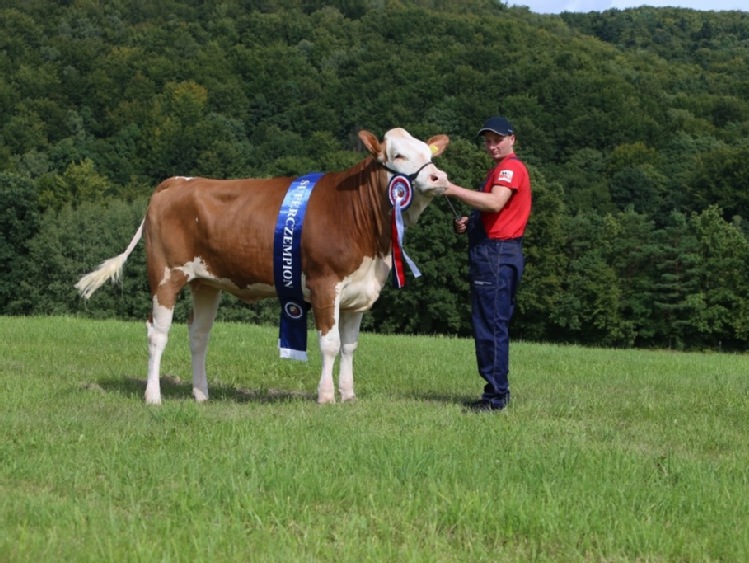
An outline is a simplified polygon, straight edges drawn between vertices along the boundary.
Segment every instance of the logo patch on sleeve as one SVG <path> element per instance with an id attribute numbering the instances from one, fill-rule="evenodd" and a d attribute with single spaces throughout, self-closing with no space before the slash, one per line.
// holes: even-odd
<path id="1" fill-rule="evenodd" d="M 506 183 L 511 183 L 513 178 L 513 171 L 511 170 L 500 170 L 498 176 L 497 181 L 508 182 Z"/>

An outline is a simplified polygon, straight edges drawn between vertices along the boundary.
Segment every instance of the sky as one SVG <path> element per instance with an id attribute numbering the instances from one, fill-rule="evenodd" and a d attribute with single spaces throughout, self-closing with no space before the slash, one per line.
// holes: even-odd
<path id="1" fill-rule="evenodd" d="M 656 7 L 672 6 L 703 11 L 716 11 L 739 10 L 749 12 L 749 0 L 507 0 L 507 4 L 511 6 L 527 6 L 532 12 L 550 14 L 558 14 L 563 11 L 576 12 L 588 12 L 592 11 L 599 12 L 611 9 L 622 9 L 638 7 L 644 5 Z"/>

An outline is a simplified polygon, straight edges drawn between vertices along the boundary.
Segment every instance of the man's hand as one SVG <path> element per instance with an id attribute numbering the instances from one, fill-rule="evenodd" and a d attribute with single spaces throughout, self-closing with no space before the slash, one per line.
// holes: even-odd
<path id="1" fill-rule="evenodd" d="M 468 217 L 464 217 L 456 218 L 453 223 L 453 228 L 456 234 L 464 234 L 467 230 Z"/>

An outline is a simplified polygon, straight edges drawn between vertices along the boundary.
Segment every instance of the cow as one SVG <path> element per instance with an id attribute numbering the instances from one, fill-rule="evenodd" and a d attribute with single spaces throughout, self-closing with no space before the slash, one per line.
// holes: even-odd
<path id="1" fill-rule="evenodd" d="M 184 285 L 190 286 L 193 302 L 188 327 L 193 375 L 193 396 L 198 403 L 208 400 L 206 353 L 222 290 L 248 303 L 279 296 L 274 240 L 280 214 L 294 177 L 278 177 L 266 179 L 219 179 L 172 177 L 158 185 L 150 200 L 145 216 L 125 252 L 108 260 L 74 284 L 86 300 L 107 280 L 118 281 L 127 258 L 141 238 L 145 237 L 148 281 L 153 305 L 146 324 L 149 356 L 145 400 L 150 405 L 161 405 L 160 362 L 167 342 L 177 296 Z M 390 275 L 398 234 L 393 225 L 395 206 L 403 228 L 414 224 L 431 200 L 445 191 L 448 175 L 433 164 L 432 158 L 442 154 L 450 141 L 446 135 L 436 135 L 424 143 L 401 128 L 389 129 L 381 141 L 369 131 L 361 130 L 357 135 L 369 153 L 359 163 L 344 171 L 320 174 L 309 194 L 298 243 L 301 260 L 301 291 L 306 307 L 312 310 L 322 358 L 322 370 L 316 398 L 319 404 L 335 403 L 333 367 L 340 352 L 339 389 L 341 401 L 355 401 L 353 363 L 363 313 L 373 307 Z M 401 208 L 402 189 L 394 204 L 392 192 L 393 179 L 399 179 L 406 189 L 412 185 L 410 206 Z"/>

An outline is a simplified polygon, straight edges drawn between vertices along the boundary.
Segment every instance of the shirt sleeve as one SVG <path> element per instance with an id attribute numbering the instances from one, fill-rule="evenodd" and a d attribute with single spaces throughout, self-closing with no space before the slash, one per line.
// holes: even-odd
<path id="1" fill-rule="evenodd" d="M 520 172 L 514 161 L 500 164 L 496 169 L 493 177 L 493 181 L 492 185 L 499 185 L 517 191 L 520 186 Z"/>

